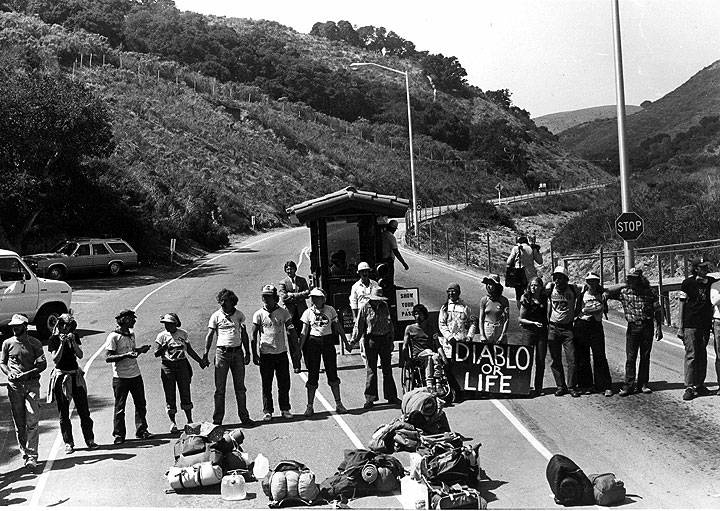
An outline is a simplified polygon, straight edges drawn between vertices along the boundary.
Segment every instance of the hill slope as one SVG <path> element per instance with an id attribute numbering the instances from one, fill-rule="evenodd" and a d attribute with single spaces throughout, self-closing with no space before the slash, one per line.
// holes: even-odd
<path id="1" fill-rule="evenodd" d="M 572 127 L 597 120 L 604 119 L 616 119 L 616 105 L 605 105 L 603 106 L 593 107 L 550 114 L 533 118 L 533 120 L 537 126 L 545 126 L 552 134 L 558 134 Z M 642 110 L 642 107 L 634 105 L 626 105 L 626 111 L 627 115 L 631 115 Z"/>

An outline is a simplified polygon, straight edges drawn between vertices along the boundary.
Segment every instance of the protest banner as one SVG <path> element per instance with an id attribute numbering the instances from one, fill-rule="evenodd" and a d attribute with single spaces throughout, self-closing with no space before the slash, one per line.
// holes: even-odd
<path id="1" fill-rule="evenodd" d="M 531 374 L 533 362 L 533 347 L 514 345 L 459 341 L 453 345 L 452 356 L 452 375 L 462 390 L 470 392 L 497 394 L 514 394 L 527 395 L 530 391 Z"/>

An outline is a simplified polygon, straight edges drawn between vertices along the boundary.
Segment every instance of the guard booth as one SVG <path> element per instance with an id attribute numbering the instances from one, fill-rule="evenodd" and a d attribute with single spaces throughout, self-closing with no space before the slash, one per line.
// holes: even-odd
<path id="1" fill-rule="evenodd" d="M 336 309 L 346 332 L 351 332 L 354 323 L 349 301 L 351 287 L 358 280 L 357 267 L 360 262 L 366 262 L 372 267 L 371 278 L 377 280 L 376 268 L 381 257 L 381 234 L 389 218 L 403 218 L 409 206 L 409 200 L 393 196 L 348 187 L 338 191 L 291 206 L 286 210 L 293 220 L 310 227 L 311 237 L 310 267 L 311 286 L 323 288 L 327 296 L 327 303 Z M 395 297 L 393 292 L 389 297 L 392 313 Z"/>

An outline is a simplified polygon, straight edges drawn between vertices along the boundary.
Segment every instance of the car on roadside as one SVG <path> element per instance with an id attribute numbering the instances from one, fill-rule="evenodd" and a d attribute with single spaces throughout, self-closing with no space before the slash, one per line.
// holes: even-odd
<path id="1" fill-rule="evenodd" d="M 49 337 L 60 315 L 70 311 L 72 295 L 72 288 L 65 282 L 37 277 L 29 267 L 16 252 L 0 249 L 0 329 L 6 330 L 12 316 L 19 313 L 28 317 L 30 323 L 36 325 L 38 338 L 45 339 Z"/>
<path id="2" fill-rule="evenodd" d="M 115 276 L 128 269 L 135 269 L 138 265 L 138 254 L 129 243 L 119 238 L 74 238 L 59 243 L 48 252 L 23 256 L 23 260 L 27 263 L 36 274 L 52 279 L 61 280 L 71 275 L 92 272 L 106 272 L 113 276 Z"/>

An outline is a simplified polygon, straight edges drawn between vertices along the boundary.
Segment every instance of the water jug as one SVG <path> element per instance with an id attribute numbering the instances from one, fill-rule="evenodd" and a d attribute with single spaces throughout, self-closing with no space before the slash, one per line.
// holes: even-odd
<path id="1" fill-rule="evenodd" d="M 225 500 L 233 501 L 245 499 L 247 495 L 245 481 L 244 477 L 236 471 L 231 471 L 222 478 L 221 487 L 221 497 Z"/>
<path id="2" fill-rule="evenodd" d="M 253 475 L 258 481 L 262 480 L 269 471 L 269 460 L 264 455 L 260 453 L 256 457 L 253 464 Z"/>

